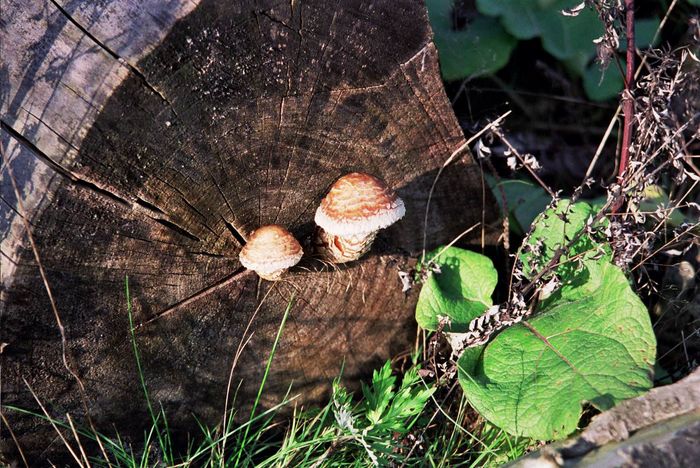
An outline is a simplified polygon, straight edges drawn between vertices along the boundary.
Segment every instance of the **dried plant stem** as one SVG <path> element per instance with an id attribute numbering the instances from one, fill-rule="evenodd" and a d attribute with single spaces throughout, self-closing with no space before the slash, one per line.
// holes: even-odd
<path id="1" fill-rule="evenodd" d="M 622 105 L 618 105 L 611 119 L 607 129 L 597 149 L 592 162 L 587 171 L 585 178 L 587 178 L 591 175 L 593 167 L 597 161 L 604 148 L 607 141 L 612 133 L 615 123 L 622 109 Z M 669 6 L 665 14 L 656 30 L 652 44 L 656 41 L 668 20 L 678 1 L 679 0 L 673 0 Z M 635 79 L 639 76 L 643 67 L 647 61 L 647 57 L 643 55 L 641 62 L 634 75 Z"/>
<path id="2" fill-rule="evenodd" d="M 494 127 L 492 131 L 506 146 L 511 153 L 515 155 L 522 165 L 527 169 L 530 174 L 539 184 L 553 199 L 556 198 L 556 195 L 552 189 L 539 177 L 535 171 L 525 160 L 525 159 L 519 152 L 510 142 L 502 131 L 498 127 Z"/>
<path id="3" fill-rule="evenodd" d="M 622 106 L 624 119 L 622 144 L 618 172 L 618 183 L 623 184 L 623 178 L 628 165 L 633 130 L 634 108 L 634 101 L 632 93 L 634 88 L 635 74 L 635 66 L 634 62 L 636 50 L 635 46 L 634 7 L 634 0 L 625 0 L 626 16 L 626 36 L 627 40 L 626 61 L 626 72 L 622 102 Z M 613 208 L 613 212 L 617 212 L 622 204 L 622 198 L 620 198 Z"/>
<path id="4" fill-rule="evenodd" d="M 29 465 L 17 438 L 9 423 L 4 414 L 0 410 L 0 418 L 4 424 L 7 428 L 13 441 L 14 441 L 15 445 L 25 467 L 29 468 Z"/>
<path id="5" fill-rule="evenodd" d="M 49 414 L 44 406 L 26 379 L 23 376 L 22 378 L 25 384 L 39 406 L 46 419 L 51 425 L 71 455 L 78 465 L 82 468 L 84 467 L 82 460 L 72 446 L 67 440 L 63 434 L 56 425 L 53 418 Z"/>
<path id="6" fill-rule="evenodd" d="M 250 341 L 254 337 L 254 332 L 248 333 L 251 326 L 259 311 L 269 295 L 277 286 L 275 282 L 269 289 L 260 302 L 251 316 L 244 331 L 240 342 L 235 353 L 230 370 L 226 390 L 226 394 L 225 398 L 221 429 L 222 433 L 222 437 L 221 454 L 225 453 L 225 448 L 228 437 L 227 431 L 228 409 L 230 398 L 230 394 L 234 372 L 241 354 Z M 225 461 L 225 456 L 222 459 L 222 466 Z"/>
<path id="7" fill-rule="evenodd" d="M 78 385 L 80 394 L 86 417 L 92 430 L 97 434 L 95 427 L 90 414 L 88 401 L 89 401 L 85 387 L 76 370 L 70 365 L 68 353 L 69 353 L 65 329 L 47 278 L 30 226 L 28 219 L 28 215 L 24 207 L 22 195 L 11 167 L 9 158 L 5 152 L 4 147 L 0 141 L 0 158 L 9 177 L 17 202 L 17 209 L 24 226 L 45 290 L 59 330 L 61 341 L 61 354 L 63 365 L 70 375 L 74 378 Z M 111 459 L 108 457 L 99 436 L 95 438 L 107 464 L 111 467 Z M 32 394 L 38 399 L 32 390 Z"/>
<path id="8" fill-rule="evenodd" d="M 470 144 L 480 136 L 489 130 L 498 126 L 513 111 L 508 111 L 503 114 L 480 130 L 454 151 L 452 153 L 445 161 L 438 171 L 434 179 L 429 192 L 425 210 L 423 228 L 423 240 L 421 262 L 425 261 L 427 237 L 427 230 L 429 211 L 433 193 L 440 177 L 445 168 L 464 152 L 468 150 Z"/>
<path id="9" fill-rule="evenodd" d="M 91 465 L 84 449 L 81 442 L 77 431 L 70 415 L 70 414 L 66 413 L 66 418 L 69 424 L 72 434 L 76 441 L 78 445 L 79 450 L 86 467 L 90 468 Z"/>

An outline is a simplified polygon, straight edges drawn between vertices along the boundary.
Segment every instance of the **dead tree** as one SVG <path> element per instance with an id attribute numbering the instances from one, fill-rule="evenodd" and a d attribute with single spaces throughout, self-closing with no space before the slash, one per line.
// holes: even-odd
<path id="1" fill-rule="evenodd" d="M 350 385 L 385 359 L 411 347 L 415 334 L 413 315 L 416 294 L 403 295 L 397 273 L 412 267 L 426 240 L 428 249 L 447 242 L 473 224 L 494 219 L 494 207 L 484 208 L 482 179 L 470 155 L 463 155 L 443 173 L 433 195 L 425 234 L 423 224 L 429 190 L 441 165 L 464 140 L 441 84 L 425 8 L 416 0 L 283 1 L 145 0 L 3 0 L 0 5 L 0 81 L 2 140 L 5 155 L 1 175 L 1 279 L 2 404 L 36 409 L 30 386 L 53 416 L 86 416 L 76 375 L 84 385 L 87 406 L 98 429 L 141 437 L 147 417 L 130 336 L 124 278 L 129 275 L 136 338 L 151 399 L 163 407 L 173 428 L 193 428 L 193 413 L 208 424 L 221 420 L 234 355 L 243 347 L 232 376 L 231 395 L 237 390 L 236 408 L 245 408 L 257 391 L 285 308 L 292 306 L 262 397 L 265 408 L 282 400 L 290 384 L 299 404 L 322 400 L 340 369 Z M 280 283 L 262 282 L 241 267 L 237 255 L 249 232 L 262 224 L 281 223 L 303 241 L 312 233 L 314 211 L 331 182 L 348 171 L 370 172 L 386 180 L 406 202 L 407 217 L 380 235 L 370 253 L 359 261 L 332 269 L 308 258 Z M 37 419 L 2 410 L 26 452 L 40 453 L 56 434 Z M 54 296 L 58 318 L 54 314 L 35 253 Z M 3 444 L 13 446 L 7 430 L 2 431 Z M 476 245 L 485 239 L 479 232 L 470 238 Z M 21 204 L 11 183 L 15 178 Z M 57 318 L 65 329 L 62 341 Z"/>

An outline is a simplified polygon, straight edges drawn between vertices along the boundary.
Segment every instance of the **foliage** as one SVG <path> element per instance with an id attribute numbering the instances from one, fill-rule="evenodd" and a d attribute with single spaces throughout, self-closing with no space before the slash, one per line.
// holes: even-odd
<path id="1" fill-rule="evenodd" d="M 510 433 L 547 440 L 563 438 L 575 430 L 582 411 L 581 402 L 589 402 L 599 410 L 606 410 L 625 399 L 638 396 L 652 387 L 651 374 L 655 351 L 654 337 L 645 307 L 630 289 L 622 272 L 610 262 L 586 262 L 588 281 L 566 287 L 542 307 L 539 314 L 528 323 L 515 325 L 497 336 L 485 349 L 471 348 L 459 359 L 460 381 L 471 403 L 485 417 Z"/>
<path id="2" fill-rule="evenodd" d="M 543 188 L 529 181 L 522 179 L 506 179 L 498 181 L 492 176 L 485 175 L 488 184 L 500 208 L 503 215 L 509 217 L 509 227 L 512 232 L 523 235 L 528 231 L 532 222 L 549 204 L 551 198 Z"/>
<path id="3" fill-rule="evenodd" d="M 521 261 L 524 274 L 529 278 L 533 276 L 535 272 L 542 270 L 554 257 L 559 250 L 563 251 L 556 268 L 557 272 L 562 274 L 564 279 L 572 280 L 576 279 L 576 270 L 580 267 L 579 262 L 570 262 L 569 259 L 586 254 L 590 255 L 595 254 L 597 250 L 603 249 L 603 245 L 596 243 L 590 236 L 584 235 L 576 236 L 583 230 L 595 214 L 594 210 L 587 202 L 579 202 L 573 205 L 567 200 L 561 200 L 556 207 L 545 211 L 539 215 L 519 257 Z"/>
<path id="4" fill-rule="evenodd" d="M 434 40 L 440 54 L 441 71 L 443 76 L 446 80 L 455 80 L 470 76 L 475 76 L 492 73 L 504 66 L 507 62 L 516 42 L 514 38 L 505 32 L 496 19 L 480 16 L 475 18 L 468 27 L 457 31 L 453 26 L 452 18 L 453 0 L 426 0 L 429 17 L 434 33 Z"/>
<path id="5" fill-rule="evenodd" d="M 593 61 L 594 53 L 579 55 L 580 59 L 574 58 L 566 62 L 567 66 L 575 73 L 582 76 L 584 90 L 590 99 L 596 101 L 603 101 L 618 96 L 624 85 L 622 72 L 626 67 L 626 62 L 623 58 L 619 58 L 617 64 L 604 68 Z M 652 45 L 659 23 L 657 17 L 635 20 L 635 40 L 637 48 L 644 48 Z M 620 53 L 626 51 L 626 39 L 622 38 L 619 49 Z"/>
<path id="6" fill-rule="evenodd" d="M 76 429 L 83 439 L 102 442 L 112 462 L 116 460 L 119 466 L 141 467 L 156 466 L 165 461 L 168 466 L 310 466 L 322 462 L 336 466 L 351 465 L 364 466 L 368 463 L 379 465 L 407 461 L 395 449 L 397 444 L 394 435 L 408 433 L 419 418 L 435 389 L 426 386 L 418 375 L 418 367 L 413 367 L 404 374 L 400 385 L 396 385 L 397 378 L 392 374 L 391 363 L 387 362 L 380 370 L 374 372 L 371 385 L 363 385 L 364 400 L 354 404 L 351 394 L 336 379 L 333 384 L 333 395 L 329 404 L 316 412 L 300 414 L 293 419 L 285 437 L 277 437 L 279 443 L 275 443 L 273 417 L 282 405 L 288 405 L 290 401 L 257 415 L 251 415 L 249 421 L 239 426 L 233 426 L 231 417 L 223 431 L 200 424 L 202 432 L 200 445 L 192 445 L 184 456 L 176 457 L 164 412 L 152 421 L 141 451 L 136 452 L 120 438 L 115 439 L 86 429 Z M 69 429 L 69 424 L 62 420 L 50 418 L 56 426 Z M 105 457 L 93 458 L 93 464 L 99 466 L 108 464 Z M 33 414 L 23 409 L 7 407 L 12 410 L 26 414 Z M 32 415 L 44 419 L 49 418 L 39 414 Z M 502 438 L 494 442 L 503 444 Z"/>
<path id="7" fill-rule="evenodd" d="M 445 331 L 454 332 L 463 332 L 471 320 L 479 316 L 492 305 L 491 297 L 497 282 L 497 273 L 490 259 L 480 254 L 453 247 L 447 247 L 428 254 L 423 264 L 427 266 L 433 263 L 439 265 L 440 274 L 429 274 L 420 292 L 416 310 L 416 318 L 420 327 L 427 330 L 437 330 L 443 321 Z"/>
<path id="8" fill-rule="evenodd" d="M 624 59 L 611 67 L 602 68 L 595 62 L 596 52 L 595 40 L 603 35 L 604 28 L 595 11 L 587 7 L 573 16 L 561 14 L 563 10 L 569 9 L 579 4 L 580 0 L 476 0 L 476 7 L 479 13 L 469 24 L 459 31 L 454 29 L 451 21 L 454 4 L 453 0 L 426 0 L 432 26 L 435 32 L 435 41 L 440 53 L 442 75 L 447 80 L 463 79 L 496 72 L 505 65 L 518 40 L 527 40 L 539 37 L 544 50 L 563 63 L 570 72 L 582 78 L 584 90 L 590 99 L 598 101 L 606 100 L 617 96 L 624 86 L 620 70 L 624 69 Z M 651 45 L 660 22 L 656 17 L 636 20 L 636 46 L 642 48 Z M 624 52 L 626 45 L 623 39 L 618 50 Z"/>
<path id="9" fill-rule="evenodd" d="M 66 447 L 79 465 L 144 467 L 165 465 L 171 466 L 317 466 L 321 463 L 342 466 L 388 465 L 393 462 L 407 462 L 407 458 L 395 450 L 397 445 L 396 434 L 407 434 L 422 417 L 426 405 L 435 391 L 435 387 L 426 385 L 418 375 L 419 366 L 415 365 L 404 373 L 398 385 L 389 360 L 373 374 L 371 385 L 362 384 L 363 398 L 358 403 L 340 382 L 340 376 L 334 381 L 331 401 L 319 410 L 295 415 L 285 436 L 276 433 L 275 415 L 284 406 L 291 405 L 292 399 L 285 400 L 277 406 L 256 414 L 256 409 L 287 318 L 291 309 L 291 302 L 283 315 L 258 393 L 247 422 L 237 425 L 233 423 L 235 412 L 225 415 L 223 424 L 215 428 L 200 424 L 199 444 L 190 444 L 185 453 L 173 444 L 173 437 L 164 410 L 156 411 L 149 394 L 134 331 L 128 279 L 125 284 L 131 343 L 150 420 L 142 445 L 134 444 L 136 448 L 119 437 L 110 437 L 87 428 L 72 429 L 68 421 L 24 409 L 8 406 L 9 410 L 31 415 L 50 422 L 56 427 L 74 431 L 79 450 L 73 442 L 64 441 Z M 100 442 L 104 449 L 88 460 L 84 454 L 90 454 L 89 449 L 83 446 L 80 437 L 83 441 Z M 495 439 L 494 443 L 503 444 L 503 437 Z M 525 448 L 517 445 L 519 454 Z"/>
<path id="10" fill-rule="evenodd" d="M 362 406 L 364 415 L 368 423 L 367 427 L 383 432 L 393 432 L 406 433 L 410 428 L 405 422 L 410 418 L 419 414 L 427 402 L 434 389 L 424 388 L 418 375 L 418 367 L 410 368 L 404 375 L 400 387 L 395 390 L 396 376 L 392 375 L 391 362 L 387 361 L 381 370 L 374 370 L 371 387 L 362 383 L 362 390 L 365 400 Z"/>
<path id="11" fill-rule="evenodd" d="M 637 396 L 650 388 L 655 352 L 655 339 L 646 308 L 630 287 L 622 271 L 611 262 L 606 245 L 598 243 L 589 233 L 594 211 L 587 203 L 571 204 L 565 200 L 538 216 L 520 257 L 525 277 L 533 279 L 558 255 L 557 265 L 550 270 L 550 277 L 559 279 L 561 288 L 541 293 L 541 302 L 535 306 L 535 317 L 504 330 L 486 345 L 466 349 L 458 360 L 459 380 L 469 401 L 485 418 L 511 434 L 548 440 L 565 437 L 576 429 L 585 401 L 603 411 L 624 399 Z M 441 273 L 430 273 L 420 295 L 431 298 L 432 309 L 425 307 L 417 317 L 420 323 L 434 323 L 442 314 L 452 318 L 452 329 L 473 329 L 474 315 L 454 314 L 441 308 L 451 304 L 443 298 L 454 300 L 473 279 L 472 272 L 484 270 L 485 264 L 480 255 L 453 248 L 446 262 L 454 276 L 445 282 L 431 281 Z M 428 256 L 442 269 L 443 257 Z M 431 320 L 425 316 L 427 310 L 433 310 L 435 317 Z"/>
<path id="12" fill-rule="evenodd" d="M 365 451 L 368 459 L 375 465 L 384 465 L 390 461 L 395 444 L 392 438 L 393 433 L 403 434 L 409 431 L 422 411 L 434 390 L 425 386 L 418 375 L 416 366 L 405 372 L 400 387 L 396 389 L 396 377 L 392 375 L 391 363 L 387 362 L 381 369 L 374 372 L 371 386 L 362 385 L 362 391 L 365 398 L 359 405 L 353 405 L 351 397 L 336 379 L 334 386 L 332 402 L 336 425 L 342 435 L 362 447 Z"/>
<path id="13" fill-rule="evenodd" d="M 589 9 L 585 9 L 574 17 L 568 17 L 561 14 L 562 9 L 574 7 L 579 2 L 570 0 L 477 0 L 477 8 L 483 14 L 499 18 L 505 29 L 516 38 L 521 40 L 540 37 L 544 49 L 559 60 L 566 60 L 581 54 L 589 53 L 592 48 L 592 41 L 603 33 L 603 28 L 595 13 Z"/>

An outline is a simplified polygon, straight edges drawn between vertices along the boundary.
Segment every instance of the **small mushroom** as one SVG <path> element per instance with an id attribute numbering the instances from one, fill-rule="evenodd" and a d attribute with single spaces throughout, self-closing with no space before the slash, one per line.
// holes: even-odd
<path id="1" fill-rule="evenodd" d="M 277 281 L 286 270 L 299 262 L 303 255 L 302 247 L 292 234 L 282 226 L 276 225 L 268 225 L 259 228 L 252 233 L 239 255 L 239 260 L 243 266 L 256 272 L 261 278 L 272 281 Z"/>
<path id="2" fill-rule="evenodd" d="M 350 173 L 340 178 L 334 183 L 316 211 L 315 221 L 319 228 L 316 235 L 317 252 L 325 259 L 335 263 L 344 263 L 358 259 L 369 250 L 378 231 L 391 225 L 403 217 L 405 213 L 404 202 L 381 180 L 365 173 Z"/>

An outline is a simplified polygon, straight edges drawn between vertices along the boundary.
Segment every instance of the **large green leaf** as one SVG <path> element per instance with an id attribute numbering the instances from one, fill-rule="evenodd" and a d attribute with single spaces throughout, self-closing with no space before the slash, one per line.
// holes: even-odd
<path id="1" fill-rule="evenodd" d="M 577 269 L 578 263 L 566 261 L 573 256 L 589 256 L 595 254 L 600 247 L 585 235 L 577 237 L 578 232 L 582 230 L 589 220 L 595 215 L 595 211 L 588 203 L 582 202 L 571 204 L 569 200 L 560 200 L 555 208 L 551 208 L 540 214 L 534 221 L 534 228 L 527 245 L 523 250 L 520 257 L 525 275 L 530 277 L 550 262 L 560 248 L 566 247 L 575 240 L 574 244 L 568 249 L 566 255 L 562 255 L 559 260 L 560 266 L 556 269 L 559 274 L 563 274 L 565 280 L 574 277 L 572 270 Z"/>
<path id="2" fill-rule="evenodd" d="M 656 32 L 660 25 L 660 18 L 643 18 L 635 21 L 635 47 L 640 49 L 649 47 L 658 43 L 658 37 L 656 43 L 653 42 Z M 627 40 L 625 36 L 620 38 L 620 51 L 626 51 Z"/>
<path id="3" fill-rule="evenodd" d="M 469 322 L 483 313 L 492 303 L 491 295 L 497 283 L 497 273 L 490 258 L 474 252 L 454 247 L 445 248 L 441 247 L 428 254 L 421 268 L 432 260 L 441 268 L 439 273 L 429 273 L 420 293 L 416 309 L 416 320 L 421 327 L 428 330 L 437 330 L 442 317 L 448 317 L 451 323 L 444 331 L 453 332 L 465 332 Z"/>
<path id="4" fill-rule="evenodd" d="M 453 0 L 426 0 L 429 17 L 434 34 L 434 41 L 438 49 L 442 75 L 447 80 L 456 80 L 495 72 L 507 63 L 511 52 L 517 41 L 504 30 L 496 19 L 479 16 L 470 21 L 462 30 L 454 30 L 452 20 Z"/>
<path id="5" fill-rule="evenodd" d="M 593 55 L 589 52 L 588 64 L 586 65 L 582 75 L 583 79 L 583 85 L 587 96 L 594 101 L 603 101 L 617 97 L 624 87 L 623 75 L 626 66 L 626 62 L 623 58 L 619 60 L 619 66 L 615 63 L 610 63 L 603 71 L 599 64 L 589 58 Z M 635 39 L 636 47 L 641 49 L 651 46 L 655 34 L 660 22 L 658 18 L 639 19 L 635 23 Z M 626 38 L 622 36 L 620 46 L 620 51 L 626 51 Z"/>
<path id="6" fill-rule="evenodd" d="M 570 59 L 583 51 L 590 56 L 595 50 L 592 40 L 603 34 L 603 27 L 596 14 L 593 10 L 586 8 L 574 17 L 562 15 L 561 10 L 575 6 L 580 1 L 574 0 L 477 0 L 477 7 L 480 12 L 487 15 L 499 17 L 506 30 L 518 39 L 530 39 L 540 35 L 544 49 L 560 60 Z"/>
<path id="7" fill-rule="evenodd" d="M 469 401 L 485 418 L 512 434 L 547 440 L 563 438 L 576 430 L 584 402 L 588 402 L 600 410 L 608 409 L 623 400 L 640 395 L 652 386 L 651 378 L 655 353 L 655 339 L 648 314 L 643 304 L 631 289 L 622 271 L 604 259 L 585 261 L 588 272 L 585 283 L 564 286 L 546 305 L 546 309 L 528 323 L 530 328 L 521 323 L 505 330 L 486 346 L 466 350 L 459 360 L 459 380 Z"/>
<path id="8" fill-rule="evenodd" d="M 540 23 L 542 42 L 544 49 L 557 58 L 561 60 L 569 59 L 582 52 L 591 53 L 595 51 L 593 40 L 603 35 L 603 27 L 595 12 L 587 8 L 574 17 L 563 16 L 560 9 L 570 7 L 579 2 L 563 1 L 556 3 L 555 8 L 544 10 L 540 13 Z"/>
<path id="9" fill-rule="evenodd" d="M 497 201 L 502 213 L 509 216 L 510 226 L 510 230 L 519 234 L 523 234 L 528 231 L 532 222 L 548 205 L 551 200 L 551 198 L 543 188 L 526 180 L 518 179 L 505 179 L 498 181 L 493 177 L 487 174 L 485 176 L 493 195 Z M 503 199 L 505 196 L 505 204 Z"/>
<path id="10" fill-rule="evenodd" d="M 583 75 L 583 85 L 587 96 L 594 101 L 604 101 L 616 97 L 620 93 L 623 88 L 624 82 L 620 70 L 617 65 L 611 63 L 607 68 L 603 70 L 598 63 L 592 62 L 585 68 Z M 621 59 L 621 66 L 624 71 L 626 62 Z"/>
<path id="11" fill-rule="evenodd" d="M 500 16 L 504 27 L 511 34 L 519 39 L 530 39 L 539 35 L 541 31 L 539 25 L 537 4 L 532 0 L 477 0 L 476 4 L 479 11 L 483 14 L 490 16 Z"/>

